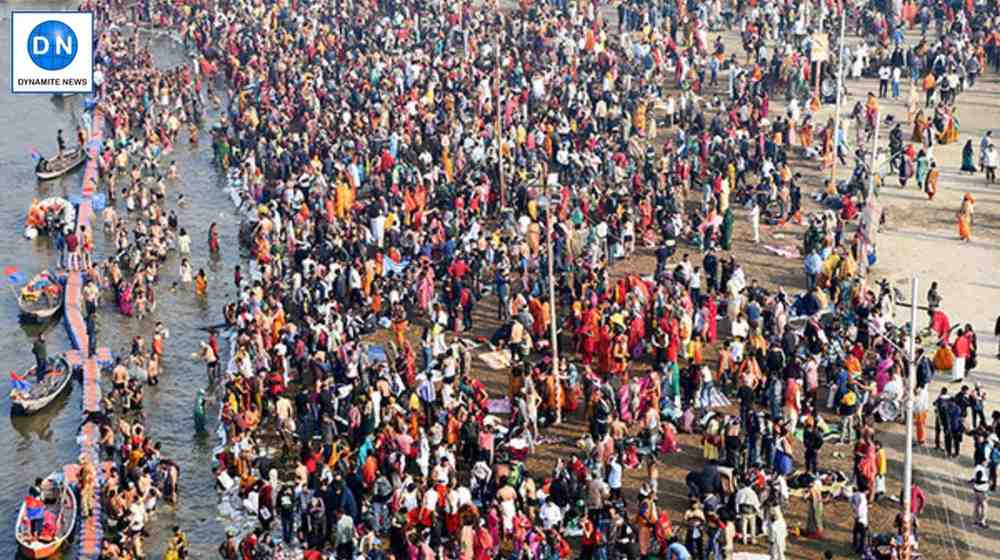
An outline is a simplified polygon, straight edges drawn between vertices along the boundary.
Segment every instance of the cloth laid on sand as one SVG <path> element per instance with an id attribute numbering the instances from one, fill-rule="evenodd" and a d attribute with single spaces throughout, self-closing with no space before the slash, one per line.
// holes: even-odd
<path id="1" fill-rule="evenodd" d="M 800 259 L 801 255 L 797 247 L 790 245 L 782 246 L 764 245 L 764 249 L 772 253 L 788 259 Z"/>

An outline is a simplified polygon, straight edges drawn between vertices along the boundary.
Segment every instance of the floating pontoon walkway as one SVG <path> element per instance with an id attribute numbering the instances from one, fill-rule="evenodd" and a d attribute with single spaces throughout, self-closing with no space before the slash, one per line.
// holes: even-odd
<path id="1" fill-rule="evenodd" d="M 83 408 L 85 416 L 101 410 L 100 369 L 97 356 L 89 356 L 90 343 L 83 314 L 82 303 L 83 272 L 71 269 L 67 276 L 64 310 L 64 319 L 69 339 L 76 351 L 67 354 L 73 366 L 83 366 Z M 83 226 L 90 227 L 93 216 L 92 197 L 98 181 L 98 166 L 103 136 L 103 114 L 96 108 L 92 120 L 90 139 L 86 146 L 88 156 L 81 189 L 82 198 L 77 213 L 77 232 Z M 94 491 L 97 495 L 93 497 L 94 510 L 90 516 L 80 521 L 78 539 L 78 558 L 82 560 L 98 560 L 101 556 L 103 537 L 103 526 L 100 503 L 101 487 L 106 475 L 106 468 L 99 468 Z M 81 455 L 86 455 L 92 464 L 100 466 L 99 426 L 87 419 L 81 429 Z M 98 354 L 108 355 L 107 349 L 101 349 Z"/>

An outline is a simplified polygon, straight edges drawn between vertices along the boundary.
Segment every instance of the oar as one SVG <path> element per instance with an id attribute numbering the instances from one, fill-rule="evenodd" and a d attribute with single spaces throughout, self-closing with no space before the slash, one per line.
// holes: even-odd
<path id="1" fill-rule="evenodd" d="M 198 327 L 197 326 L 197 330 L 206 331 L 211 331 L 220 329 L 228 326 L 227 322 L 223 322 L 218 324 Z"/>

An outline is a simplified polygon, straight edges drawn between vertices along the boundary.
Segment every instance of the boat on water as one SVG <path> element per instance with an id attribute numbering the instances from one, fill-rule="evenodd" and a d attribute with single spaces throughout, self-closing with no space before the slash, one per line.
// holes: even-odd
<path id="1" fill-rule="evenodd" d="M 68 199 L 57 197 L 51 197 L 38 201 L 34 201 L 29 209 L 26 217 L 24 234 L 27 239 L 33 239 L 39 235 L 47 235 L 59 228 L 75 224 L 75 217 L 76 211 L 72 203 Z"/>
<path id="2" fill-rule="evenodd" d="M 57 178 L 72 171 L 84 163 L 86 157 L 86 153 L 83 146 L 79 146 L 75 148 L 62 153 L 52 158 L 41 158 L 38 162 L 35 169 L 36 175 L 39 180 L 47 180 Z"/>
<path id="3" fill-rule="evenodd" d="M 78 506 L 75 494 L 62 472 L 54 472 L 42 481 L 39 496 L 28 496 L 22 503 L 15 526 L 15 535 L 23 557 L 31 559 L 40 559 L 52 557 L 58 552 L 72 534 L 76 523 Z M 33 534 L 30 518 L 32 514 L 41 516 L 41 530 L 39 534 Z"/>
<path id="4" fill-rule="evenodd" d="M 41 323 L 50 319 L 62 310 L 65 291 L 62 284 L 57 277 L 45 270 L 33 277 L 19 292 L 17 301 L 22 320 Z"/>
<path id="5" fill-rule="evenodd" d="M 59 355 L 49 359 L 49 370 L 39 383 L 35 374 L 37 366 L 30 369 L 23 375 L 12 374 L 12 388 L 10 392 L 12 408 L 15 413 L 28 415 L 36 413 L 50 404 L 69 387 L 72 377 L 72 368 L 64 356 Z"/>

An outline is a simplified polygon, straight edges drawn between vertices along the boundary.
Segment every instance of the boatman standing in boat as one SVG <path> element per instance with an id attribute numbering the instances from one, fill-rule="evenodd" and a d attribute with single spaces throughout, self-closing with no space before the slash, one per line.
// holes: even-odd
<path id="1" fill-rule="evenodd" d="M 43 335 L 40 334 L 33 343 L 32 351 L 36 360 L 36 366 L 35 373 L 37 382 L 41 383 L 44 381 L 47 370 L 47 350 Z"/>
<path id="2" fill-rule="evenodd" d="M 25 499 L 27 517 L 30 523 L 31 539 L 37 539 L 42 533 L 44 526 L 44 518 L 45 508 L 41 490 L 43 482 L 41 478 L 36 478 L 34 485 L 29 490 L 28 494 Z"/>
<path id="3" fill-rule="evenodd" d="M 58 155 L 62 155 L 65 150 L 65 142 L 63 136 L 63 132 L 61 128 L 57 132 L 57 137 Z"/>

